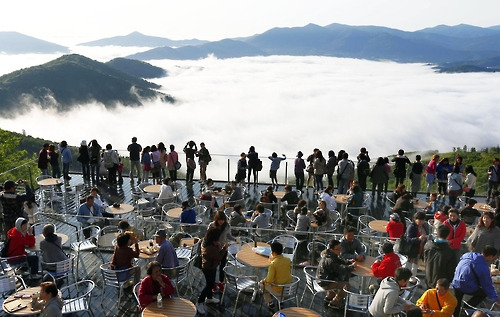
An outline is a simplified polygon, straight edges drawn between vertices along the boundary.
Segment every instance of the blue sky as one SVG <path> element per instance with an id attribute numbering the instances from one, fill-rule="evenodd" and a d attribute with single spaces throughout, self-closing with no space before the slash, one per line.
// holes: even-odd
<path id="1" fill-rule="evenodd" d="M 259 0 L 246 1 L 224 0 L 205 1 L 197 0 L 149 0 L 141 1 L 123 0 L 119 1 L 103 0 L 68 0 L 18 0 L 3 3 L 0 24 L 0 31 L 15 31 L 65 45 L 70 45 L 101 38 L 127 34 L 136 30 L 145 34 L 178 39 L 193 38 L 215 40 L 230 37 L 247 36 L 263 32 L 273 27 L 286 27 L 301 26 L 311 23 L 326 25 L 334 22 L 352 25 L 378 25 L 412 31 L 441 24 L 454 25 L 462 23 L 486 27 L 500 24 L 500 0 L 423 0 L 419 1 L 409 0 Z"/>

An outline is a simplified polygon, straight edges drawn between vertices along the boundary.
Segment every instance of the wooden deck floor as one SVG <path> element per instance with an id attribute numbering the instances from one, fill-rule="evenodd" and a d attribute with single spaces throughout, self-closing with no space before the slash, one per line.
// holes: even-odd
<path id="1" fill-rule="evenodd" d="M 79 277 L 93 280 L 96 284 L 92 297 L 92 310 L 95 316 L 139 316 L 131 288 L 125 292 L 119 306 L 117 290 L 110 287 L 105 288 L 104 296 L 100 297 L 103 286 L 99 265 L 103 263 L 101 259 L 93 253 L 83 252 L 78 273 Z M 54 202 L 51 209 L 47 209 L 39 215 L 39 221 L 53 222 L 57 227 L 57 231 L 67 234 L 73 233 L 78 224 L 75 215 L 77 207 L 75 196 L 71 193 L 61 195 L 63 199 Z M 115 202 L 122 203 L 132 203 L 132 193 L 133 188 L 126 177 L 124 183 L 116 187 L 109 187 L 104 184 L 99 186 L 103 200 L 111 204 Z M 253 304 L 251 301 L 251 294 L 242 294 L 238 302 L 237 316 L 271 316 L 272 314 L 259 297 Z M 180 296 L 195 302 L 205 283 L 202 272 L 194 267 L 193 277 L 193 287 L 183 285 L 180 290 Z M 208 305 L 208 311 L 207 316 L 231 316 L 237 294 L 227 293 L 222 304 L 214 305 Z M 324 305 L 323 298 L 317 297 L 312 308 L 323 316 L 344 316 L 343 311 L 333 310 Z M 192 200 L 193 195 L 199 195 L 201 183 L 195 183 L 191 186 L 184 186 L 179 194 L 179 200 Z M 259 192 L 267 187 L 267 185 L 260 185 L 256 187 L 251 186 L 245 201 L 245 206 L 253 206 L 259 201 Z M 384 201 L 378 201 L 370 204 L 372 214 L 380 219 L 387 209 Z M 84 184 L 84 188 L 81 196 L 87 194 L 90 188 L 90 184 L 84 183 L 80 175 L 73 175 L 67 189 L 74 188 L 75 185 Z M 299 300 L 302 295 L 305 283 L 302 267 L 295 265 L 293 274 L 301 278 L 298 294 Z M 302 195 L 308 202 L 309 208 L 316 208 L 316 198 L 310 190 Z M 152 222 L 142 224 L 146 229 L 147 239 L 153 233 L 158 223 Z M 112 255 L 111 251 L 101 250 L 105 262 L 109 262 Z M 273 230 L 273 235 L 285 233 L 278 222 Z M 302 305 L 308 307 L 312 297 L 307 291 Z M 300 254 L 298 262 L 308 258 L 309 255 L 306 250 Z M 146 261 L 142 260 L 138 263 L 142 268 L 142 276 L 145 276 Z M 134 219 L 130 219 L 133 225 L 137 223 Z M 61 190 L 66 191 L 63 185 Z M 224 186 L 221 182 L 218 186 Z M 218 293 L 216 297 L 221 297 Z"/>

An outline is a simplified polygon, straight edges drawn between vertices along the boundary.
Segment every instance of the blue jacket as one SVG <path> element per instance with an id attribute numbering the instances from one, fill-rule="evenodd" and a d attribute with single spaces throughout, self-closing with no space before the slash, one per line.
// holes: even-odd
<path id="1" fill-rule="evenodd" d="M 498 296 L 493 285 L 490 272 L 490 269 L 484 257 L 480 253 L 472 252 L 468 252 L 462 256 L 456 268 L 453 280 L 451 284 L 454 288 L 459 290 L 466 294 L 471 294 L 477 291 L 481 287 L 488 298 L 494 301 L 498 301 Z"/>
<path id="2" fill-rule="evenodd" d="M 91 219 L 91 214 L 90 209 L 87 205 L 86 203 L 83 203 L 79 208 L 77 215 L 77 220 L 83 224 L 87 224 L 89 219 Z M 94 202 L 93 206 L 93 210 L 94 212 L 92 216 L 97 217 L 102 217 L 102 214 L 98 205 Z"/>
<path id="3" fill-rule="evenodd" d="M 196 222 L 196 213 L 193 208 L 189 208 L 184 210 L 183 210 L 180 215 L 180 223 L 186 223 L 195 224 Z"/>
<path id="4" fill-rule="evenodd" d="M 277 171 L 279 169 L 281 161 L 284 160 L 286 160 L 286 156 L 282 157 L 277 157 L 275 158 L 271 156 L 267 157 L 272 161 L 271 163 L 270 170 L 273 171 Z"/>
<path id="5" fill-rule="evenodd" d="M 66 147 L 60 147 L 60 151 L 62 158 L 62 162 L 65 163 L 71 163 L 72 161 L 72 155 L 70 150 Z"/>

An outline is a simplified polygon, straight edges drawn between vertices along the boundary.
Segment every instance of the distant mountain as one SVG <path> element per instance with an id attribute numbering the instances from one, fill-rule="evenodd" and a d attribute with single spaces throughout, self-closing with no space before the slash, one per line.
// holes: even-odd
<path id="1" fill-rule="evenodd" d="M 144 78 L 157 78 L 164 77 L 167 75 L 166 71 L 162 68 L 155 66 L 145 62 L 131 59 L 121 58 L 116 58 L 112 60 L 105 63 L 110 66 L 132 75 L 137 77 Z"/>
<path id="2" fill-rule="evenodd" d="M 16 71 L 0 77 L 0 115 L 5 116 L 13 116 L 24 111 L 34 104 L 44 108 L 55 108 L 60 111 L 70 110 L 73 106 L 90 102 L 98 102 L 103 104 L 107 107 L 113 107 L 118 103 L 129 106 L 140 106 L 144 100 L 149 100 L 158 98 L 165 102 L 175 102 L 172 97 L 156 91 L 160 86 L 131 75 L 107 65 L 76 54 L 63 56 L 45 64 Z"/>
<path id="3" fill-rule="evenodd" d="M 303 27 L 281 28 L 273 28 L 263 33 L 248 37 L 208 43 L 195 46 L 191 45 L 177 48 L 161 47 L 128 56 L 128 58 L 144 60 L 153 59 L 200 59 L 212 54 L 220 58 L 230 58 L 246 56 L 286 55 L 303 56 L 309 55 L 343 57 L 377 60 L 391 60 L 399 62 L 426 63 L 440 64 L 452 62 L 483 60 L 488 61 L 500 56 L 500 30 L 493 28 L 482 28 L 468 25 L 446 26 L 439 26 L 413 32 L 408 32 L 385 27 L 371 26 L 352 26 L 334 23 L 323 27 L 313 24 L 309 24 Z M 485 67 L 497 67 L 494 65 L 485 65 Z"/>
<path id="4" fill-rule="evenodd" d="M 133 32 L 129 34 L 124 36 L 118 36 L 107 38 L 97 40 L 78 44 L 82 46 L 108 46 L 112 45 L 117 46 L 122 46 L 129 47 L 127 46 L 148 47 L 158 47 L 162 46 L 179 47 L 189 45 L 198 45 L 203 44 L 209 42 L 202 40 L 195 39 L 185 40 L 173 40 L 166 38 L 145 35 L 141 33 L 137 32 Z"/>
<path id="5" fill-rule="evenodd" d="M 11 54 L 43 53 L 68 53 L 69 49 L 66 47 L 39 39 L 16 32 L 0 32 L 0 53 Z"/>
<path id="6" fill-rule="evenodd" d="M 127 56 L 127 58 L 143 60 L 158 59 L 167 59 L 180 60 L 187 59 L 194 60 L 204 58 L 211 54 L 213 54 L 220 58 L 234 58 L 248 56 L 263 56 L 268 55 L 266 52 L 256 47 L 243 42 L 229 39 L 219 41 L 195 46 L 186 46 L 174 49 L 175 48 L 165 47 L 155 48 L 148 51 Z"/>
<path id="7" fill-rule="evenodd" d="M 429 33 L 442 35 L 450 37 L 467 38 L 474 38 L 488 36 L 492 35 L 499 34 L 499 30 L 495 30 L 491 28 L 485 28 L 464 24 L 454 26 L 440 25 L 431 28 L 427 28 L 417 31 L 417 33 Z"/>

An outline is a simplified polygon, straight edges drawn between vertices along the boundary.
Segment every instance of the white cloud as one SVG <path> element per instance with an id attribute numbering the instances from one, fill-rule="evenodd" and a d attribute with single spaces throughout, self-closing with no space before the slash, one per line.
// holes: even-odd
<path id="1" fill-rule="evenodd" d="M 449 151 L 452 147 L 467 145 L 479 148 L 497 144 L 498 127 L 494 113 L 500 96 L 500 73 L 450 74 L 437 74 L 428 65 L 404 64 L 324 57 L 303 57 L 271 56 L 221 60 L 212 57 L 197 61 L 156 60 L 151 63 L 165 68 L 171 76 L 154 81 L 163 86 L 164 91 L 180 101 L 176 104 L 149 103 L 143 108 L 118 107 L 107 111 L 100 105 L 83 105 L 71 113 L 61 115 L 50 111 L 35 110 L 15 120 L 0 119 L 0 127 L 17 131 L 24 129 L 31 135 L 59 141 L 65 138 L 71 145 L 78 145 L 82 139 L 96 138 L 102 145 L 109 143 L 119 150 L 125 150 L 132 136 L 137 136 L 142 145 L 163 142 L 167 145 L 173 143 L 180 152 L 187 141 L 205 142 L 209 150 L 215 154 L 231 155 L 231 177 L 234 176 L 237 158 L 241 152 L 247 152 L 250 145 L 254 145 L 261 156 L 266 157 L 275 151 L 293 158 L 299 149 L 307 155 L 316 146 L 324 151 L 346 149 L 353 157 L 362 146 L 367 147 L 372 157 L 389 155 L 402 148 L 408 151 L 435 149 Z M 209 167 L 209 175 L 219 179 L 226 178 L 227 156 L 215 156 Z M 264 171 L 270 164 L 264 159 Z M 288 175 L 294 174 L 289 165 Z"/>

